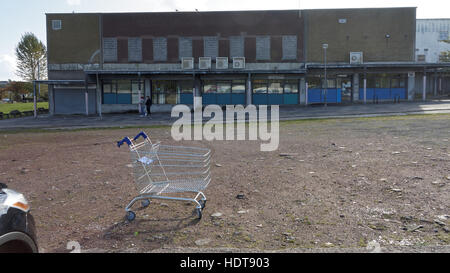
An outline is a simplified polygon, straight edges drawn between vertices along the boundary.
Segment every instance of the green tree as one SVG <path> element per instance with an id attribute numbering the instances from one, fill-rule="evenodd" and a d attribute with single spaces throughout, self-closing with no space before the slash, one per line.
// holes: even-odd
<path id="1" fill-rule="evenodd" d="M 11 97 L 14 101 L 21 101 L 22 99 L 22 95 L 30 94 L 32 92 L 33 88 L 31 83 L 27 82 L 23 82 L 9 81 L 7 85 L 4 88 L 0 89 L 0 93 L 2 93 L 2 96 L 7 96 L 7 93 L 10 93 Z"/>
<path id="2" fill-rule="evenodd" d="M 47 69 L 46 60 L 47 53 L 46 46 L 32 33 L 25 33 L 22 37 L 16 48 L 17 68 L 16 74 L 20 77 L 26 81 L 32 81 L 38 79 L 46 79 L 46 73 Z M 38 75 L 38 69 L 39 71 L 39 78 Z"/>
<path id="3" fill-rule="evenodd" d="M 440 56 L 439 57 L 439 61 L 442 62 L 450 62 L 450 51 L 444 51 L 446 52 L 441 52 Z"/>
<path id="4" fill-rule="evenodd" d="M 442 62 L 450 62 L 450 51 L 443 51 L 445 52 L 441 52 L 439 57 L 439 61 Z M 442 42 L 449 43 L 450 45 L 450 40 L 441 40 Z"/>

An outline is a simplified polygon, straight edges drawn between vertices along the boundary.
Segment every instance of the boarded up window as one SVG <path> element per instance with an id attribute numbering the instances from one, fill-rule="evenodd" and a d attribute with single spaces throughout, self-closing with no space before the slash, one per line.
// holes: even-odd
<path id="1" fill-rule="evenodd" d="M 153 53 L 154 61 L 167 61 L 167 38 L 162 37 L 158 37 L 153 39 Z"/>
<path id="2" fill-rule="evenodd" d="M 129 38 L 128 41 L 128 61 L 131 62 L 142 62 L 142 39 L 140 38 Z"/>
<path id="3" fill-rule="evenodd" d="M 282 53 L 283 51 L 282 59 L 285 60 L 296 60 L 297 58 L 297 40 L 298 40 L 296 35 L 291 35 L 287 36 L 283 36 L 282 39 Z"/>
<path id="4" fill-rule="evenodd" d="M 192 43 L 192 38 L 182 37 L 180 38 L 179 39 L 179 56 L 180 60 L 184 57 L 191 57 L 193 56 Z"/>
<path id="5" fill-rule="evenodd" d="M 229 38 L 230 42 L 230 57 L 244 57 L 244 38 L 241 36 L 232 36 Z"/>
<path id="6" fill-rule="evenodd" d="M 216 58 L 218 55 L 218 37 L 214 36 L 209 36 L 211 37 L 204 37 L 204 56 L 207 57 Z"/>
<path id="7" fill-rule="evenodd" d="M 117 38 L 104 38 L 103 41 L 103 56 L 104 62 L 117 62 L 118 57 L 117 52 Z"/>
<path id="8" fill-rule="evenodd" d="M 270 55 L 270 36 L 259 36 L 257 37 L 256 38 L 256 60 L 270 60 L 271 56 Z"/>

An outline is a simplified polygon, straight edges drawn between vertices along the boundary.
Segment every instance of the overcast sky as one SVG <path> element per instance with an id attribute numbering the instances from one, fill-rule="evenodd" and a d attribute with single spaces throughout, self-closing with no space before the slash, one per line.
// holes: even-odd
<path id="1" fill-rule="evenodd" d="M 332 8 L 359 8 L 382 7 L 417 7 L 417 18 L 450 18 L 450 0 L 444 0 L 367 0 L 278 0 L 274 1 L 262 0 L 3 0 L 0 7 L 0 81 L 9 79 L 14 80 L 20 79 L 15 75 L 15 48 L 22 35 L 26 32 L 31 32 L 37 35 L 39 39 L 46 43 L 45 22 L 45 13 L 64 12 L 140 12 L 167 11 L 192 11 L 196 9 L 200 11 L 239 10 L 263 10 L 286 9 L 309 9 Z"/>

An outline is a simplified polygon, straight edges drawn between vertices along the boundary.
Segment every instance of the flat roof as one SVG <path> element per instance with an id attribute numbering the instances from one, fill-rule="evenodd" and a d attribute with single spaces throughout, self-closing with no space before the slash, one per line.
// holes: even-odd
<path id="1" fill-rule="evenodd" d="M 257 13 L 258 12 L 282 12 L 315 11 L 330 11 L 337 10 L 335 11 L 352 10 L 366 10 L 389 9 L 413 9 L 411 8 L 417 9 L 417 7 L 375 7 L 371 8 L 344 8 L 322 9 L 291 9 L 269 10 L 234 10 L 212 11 L 200 11 L 202 10 L 194 11 L 196 10 L 190 11 L 157 11 L 135 12 L 87 12 L 75 13 L 77 12 L 67 13 L 44 13 L 47 15 L 75 15 L 104 14 L 158 14 L 191 13 L 241 13 L 245 12 L 246 13 L 253 12 Z"/>

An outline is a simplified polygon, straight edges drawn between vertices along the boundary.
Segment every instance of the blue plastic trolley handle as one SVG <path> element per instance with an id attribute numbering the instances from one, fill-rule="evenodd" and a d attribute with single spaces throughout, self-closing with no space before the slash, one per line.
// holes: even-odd
<path id="1" fill-rule="evenodd" d="M 145 140 L 146 139 L 149 137 L 143 132 L 140 132 L 134 139 L 135 142 L 140 137 L 142 136 Z"/>
<path id="2" fill-rule="evenodd" d="M 117 142 L 117 146 L 120 148 L 124 143 L 127 143 L 129 147 L 132 143 L 131 140 L 127 137 L 126 137 L 122 140 Z"/>

